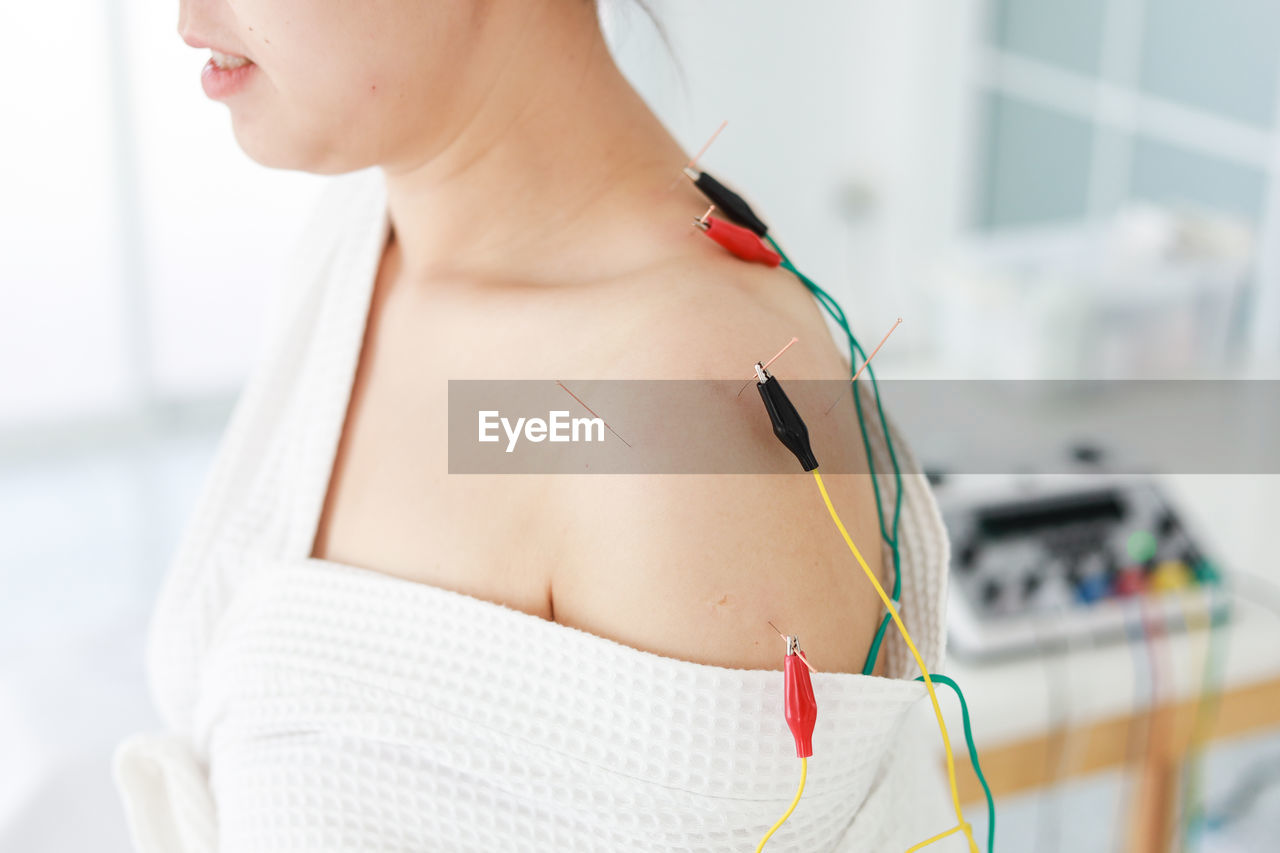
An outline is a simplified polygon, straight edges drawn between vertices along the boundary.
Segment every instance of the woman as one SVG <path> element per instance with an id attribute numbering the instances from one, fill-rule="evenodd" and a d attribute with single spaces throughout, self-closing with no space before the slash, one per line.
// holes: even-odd
<path id="1" fill-rule="evenodd" d="M 688 158 L 612 63 L 592 0 L 391 0 L 381 3 L 192 0 L 181 4 L 179 30 L 187 44 L 214 50 L 205 90 L 228 105 L 238 144 L 263 165 L 336 175 L 304 235 L 267 354 L 241 396 L 157 607 L 149 656 L 154 692 L 170 731 L 124 744 L 116 768 L 140 850 L 751 849 L 793 798 L 800 768 L 781 711 L 783 646 L 769 621 L 804 639 L 820 708 L 805 796 L 769 850 L 903 848 L 955 822 L 938 793 L 934 759 L 901 724 L 924 694 L 900 640 L 890 635 L 873 676 L 860 675 L 883 606 L 763 414 L 716 440 L 739 459 L 782 459 L 795 476 L 450 476 L 445 401 L 448 379 L 739 379 L 793 336 L 800 339 L 775 366 L 781 376 L 848 380 L 849 370 L 809 293 L 784 271 L 736 260 L 691 227 L 707 203 L 687 180 L 670 187 Z M 930 667 L 940 663 L 945 538 L 923 477 L 904 475 L 903 614 Z M 869 477 L 832 473 L 828 490 L 873 569 L 888 582 Z M 855 470 L 862 447 L 850 404 L 810 428 L 834 468 Z"/>

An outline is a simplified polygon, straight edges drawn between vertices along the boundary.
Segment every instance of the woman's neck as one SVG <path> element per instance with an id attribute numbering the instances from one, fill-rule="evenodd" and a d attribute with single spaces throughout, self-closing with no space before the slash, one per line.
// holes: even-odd
<path id="1" fill-rule="evenodd" d="M 691 219 L 706 209 L 701 197 L 679 173 L 686 155 L 615 66 L 594 18 L 593 2 L 569 12 L 574 3 L 532 4 L 526 26 L 504 38 L 487 39 L 480 52 L 475 61 L 494 70 L 482 79 L 462 74 L 463 84 L 483 88 L 483 94 L 458 99 L 471 105 L 466 114 L 439 117 L 459 128 L 439 151 L 401 151 L 382 165 L 387 178 L 388 203 L 401 273 L 417 282 L 462 277 L 475 280 L 569 283 L 600 281 L 673 261 L 703 250 L 692 238 Z"/>

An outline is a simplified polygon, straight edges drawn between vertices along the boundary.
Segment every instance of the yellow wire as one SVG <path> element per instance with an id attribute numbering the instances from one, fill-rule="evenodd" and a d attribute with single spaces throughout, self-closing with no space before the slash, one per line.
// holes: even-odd
<path id="1" fill-rule="evenodd" d="M 957 829 L 963 829 L 972 853 L 978 853 L 978 847 L 968 824 L 965 820 L 959 800 L 952 749 L 945 722 L 930 674 L 897 611 L 893 603 L 857 548 L 839 517 L 816 467 L 812 472 L 827 508 L 844 539 L 864 572 L 873 585 L 889 612 L 921 671 L 940 729 L 945 750 L 948 775 L 953 806 L 959 823 Z"/>
<path id="2" fill-rule="evenodd" d="M 761 840 L 756 849 L 756 853 L 760 853 L 769 839 L 783 824 L 790 816 L 796 807 L 804 790 L 807 773 L 807 757 L 801 757 L 801 776 L 798 790 L 790 806 L 782 816 L 768 831 Z"/>
<path id="3" fill-rule="evenodd" d="M 968 823 L 963 823 L 936 835 L 931 838 L 917 844 L 908 849 L 905 853 L 912 853 L 921 849 L 933 843 L 962 830 L 969 834 L 971 828 Z"/>

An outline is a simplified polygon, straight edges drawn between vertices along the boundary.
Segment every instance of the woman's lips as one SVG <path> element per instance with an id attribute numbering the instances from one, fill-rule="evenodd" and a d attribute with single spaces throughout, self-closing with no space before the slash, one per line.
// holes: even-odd
<path id="1" fill-rule="evenodd" d="M 201 74 L 202 85 L 207 96 L 216 100 L 231 96 L 245 87 L 256 71 L 257 65 L 246 58 L 230 54 L 223 54 L 215 51 L 203 68 Z"/>

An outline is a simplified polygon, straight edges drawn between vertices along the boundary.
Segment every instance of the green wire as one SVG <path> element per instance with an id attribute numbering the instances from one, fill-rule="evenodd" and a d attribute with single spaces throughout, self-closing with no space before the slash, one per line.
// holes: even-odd
<path id="1" fill-rule="evenodd" d="M 894 566 L 894 585 L 891 597 L 896 607 L 900 599 L 901 581 L 898 530 L 902 495 L 900 471 L 891 437 L 885 419 L 874 372 L 868 363 L 866 370 L 872 382 L 882 428 L 895 472 L 895 505 L 892 536 L 884 530 L 883 503 L 877 480 L 873 477 L 872 482 L 882 538 L 890 544 Z M 845 332 L 850 349 L 851 372 L 855 354 L 861 354 L 865 363 L 866 354 L 850 330 L 845 315 L 833 298 L 815 283 L 802 274 L 786 259 L 783 265 L 796 275 L 810 289 Z M 864 663 L 863 674 L 872 674 L 891 616 L 886 612 L 877 630 Z M 852 388 L 861 433 L 870 472 L 874 473 L 875 467 L 867 433 L 860 395 Z M 773 240 L 769 238 L 782 257 L 787 257 Z"/>
<path id="2" fill-rule="evenodd" d="M 901 562 L 898 538 L 902 499 L 901 471 L 886 419 L 874 370 L 868 362 L 865 369 L 872 385 L 880 423 L 893 469 L 895 484 L 895 501 L 891 533 L 886 530 L 882 495 L 875 475 L 875 465 L 861 400 L 856 388 L 851 386 L 864 448 L 874 493 L 881 536 L 891 547 L 894 575 L 893 591 L 890 597 L 896 607 L 901 599 Z M 834 298 L 796 268 L 772 236 L 766 234 L 765 238 L 782 259 L 781 266 L 796 276 L 816 298 L 819 303 L 844 331 L 849 346 L 851 376 L 854 371 L 855 355 L 861 355 L 863 362 L 867 362 L 866 353 L 854 336 L 843 311 Z M 887 612 L 878 626 L 864 663 L 863 674 L 868 675 L 873 672 L 891 617 Z"/>
<path id="3" fill-rule="evenodd" d="M 987 847 L 988 853 L 993 853 L 996 817 L 993 796 L 981 768 L 971 729 L 970 716 L 965 698 L 958 684 L 947 676 L 930 673 L 930 680 L 947 685 L 954 691 L 959 701 L 962 713 L 965 740 L 972 766 L 985 794 L 988 812 Z M 915 678 L 916 681 L 924 681 L 923 676 Z"/>
<path id="4" fill-rule="evenodd" d="M 896 548 L 901 504 L 901 476 L 895 450 L 884 413 L 874 369 L 868 364 L 866 370 L 873 387 L 879 418 L 895 473 L 895 510 L 892 536 L 885 530 L 878 484 L 876 480 L 872 480 L 877 500 L 877 506 L 882 537 Z M 861 355 L 866 362 L 866 353 L 853 335 L 843 311 L 833 297 L 795 267 L 770 236 L 769 241 L 784 259 L 783 266 L 797 276 L 815 296 L 846 334 L 851 356 L 851 376 L 853 372 L 853 355 Z M 874 462 L 865 424 L 860 397 L 853 388 L 855 405 L 858 411 L 860 428 L 869 465 L 874 472 Z M 895 577 L 894 599 L 900 594 L 900 577 Z"/>
<path id="5" fill-rule="evenodd" d="M 824 308 L 844 331 L 850 347 L 851 359 L 851 376 L 853 372 L 853 355 L 860 354 L 866 359 L 865 352 L 852 333 L 844 313 L 833 297 L 797 269 L 773 239 L 765 236 L 783 259 L 781 265 L 796 276 L 813 294 Z M 876 392 L 877 405 L 880 410 L 881 425 L 884 430 L 897 477 L 900 485 L 900 474 L 897 470 L 896 454 L 892 447 L 892 440 L 888 432 L 875 380 L 874 371 L 868 364 L 867 371 Z M 864 420 L 862 416 L 860 398 L 855 392 L 854 399 L 858 410 L 860 427 L 869 464 L 874 466 Z M 894 533 L 892 537 L 884 528 L 883 513 L 879 512 L 881 533 L 885 540 L 891 543 L 896 542 L 897 524 L 897 513 L 900 508 L 900 495 L 895 506 Z M 878 513 L 880 510 L 878 484 L 873 479 L 873 486 L 876 490 Z"/>
<path id="6" fill-rule="evenodd" d="M 894 573 L 894 583 L 891 598 L 896 608 L 901 596 L 901 562 L 898 538 L 902 499 L 901 471 L 886 419 L 874 371 L 868 362 L 865 369 L 871 382 L 879 419 L 892 465 L 895 483 L 895 502 L 890 533 L 885 526 L 882 496 L 875 475 L 875 466 L 861 401 L 856 387 L 851 386 L 865 453 L 870 471 L 881 535 L 891 547 Z M 834 298 L 796 268 L 772 236 L 766 235 L 766 239 L 781 258 L 781 266 L 796 276 L 810 291 L 845 333 L 850 351 L 851 376 L 854 369 L 854 354 L 860 355 L 867 362 L 866 353 L 853 335 L 844 312 Z M 956 694 L 961 707 L 965 739 L 971 763 L 985 794 L 988 814 L 987 851 L 993 853 L 996 817 L 993 796 L 982 771 L 972 734 L 970 717 L 966 700 L 958 684 L 947 676 L 930 674 L 932 680 L 950 687 Z M 873 639 L 862 673 L 869 676 L 873 670 L 892 615 L 886 613 Z M 924 681 L 922 675 L 914 680 Z"/>
<path id="7" fill-rule="evenodd" d="M 784 260 L 782 265 L 798 277 L 814 295 L 845 332 L 850 348 L 852 365 L 854 354 L 861 354 L 866 359 L 865 352 L 852 334 L 845 315 L 833 298 L 818 285 L 798 271 L 776 244 L 769 238 Z M 896 485 L 900 486 L 900 473 L 892 440 L 887 427 L 873 369 L 868 364 L 867 371 L 873 385 L 882 427 L 895 471 Z M 873 487 L 876 493 L 878 512 L 882 537 L 891 544 L 896 544 L 898 519 L 901 505 L 901 492 L 897 494 L 895 505 L 894 530 L 892 536 L 884 528 L 878 484 L 873 478 Z M 861 400 L 855 390 L 854 399 L 859 415 L 859 423 L 869 464 L 874 472 L 874 464 L 862 410 Z M 895 579 L 895 595 L 900 592 L 898 579 Z"/>
<path id="8" fill-rule="evenodd" d="M 1215 589 L 1218 581 L 1210 565 L 1196 565 L 1197 574 L 1209 573 L 1206 584 L 1210 617 L 1199 699 L 1194 716 L 1191 755 L 1184 765 L 1181 795 L 1181 805 L 1183 825 L 1182 851 L 1198 849 L 1204 823 L 1203 804 L 1201 796 L 1201 781 L 1205 736 L 1216 710 L 1221 686 L 1223 659 L 1228 638 L 1222 627 L 1228 622 L 1227 610 L 1215 611 Z"/>

